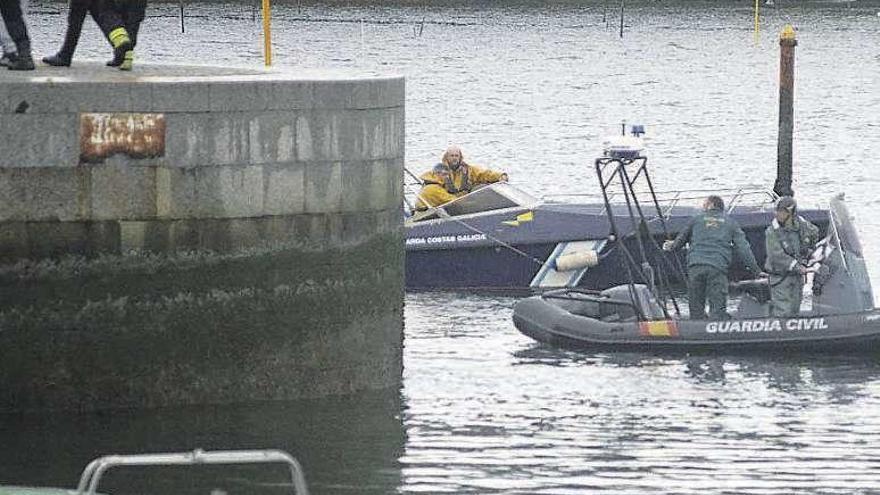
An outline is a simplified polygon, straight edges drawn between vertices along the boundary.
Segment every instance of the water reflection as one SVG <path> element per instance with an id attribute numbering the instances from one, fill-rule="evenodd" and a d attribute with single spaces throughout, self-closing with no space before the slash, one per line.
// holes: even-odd
<path id="1" fill-rule="evenodd" d="M 509 321 L 511 300 L 500 298 L 452 298 L 445 296 L 409 295 L 406 317 L 421 320 L 425 329 L 408 327 L 407 362 L 428 370 L 445 363 L 443 379 L 430 381 L 414 373 L 406 379 L 408 441 L 403 464 L 403 492 L 451 490 L 462 493 L 581 493 L 586 492 L 643 493 L 652 492 L 697 493 L 727 487 L 731 493 L 847 493 L 864 489 L 880 479 L 869 466 L 879 458 L 873 450 L 880 442 L 877 416 L 868 411 L 878 404 L 880 367 L 869 358 L 842 356 L 657 356 L 630 353 L 592 354 L 559 349 L 539 344 L 516 333 Z M 450 324 L 440 309 L 457 306 L 457 314 L 474 314 L 475 307 L 495 308 L 495 321 L 476 315 L 468 337 L 444 342 L 425 336 Z M 473 361 L 474 348 L 487 349 L 478 364 Z M 506 353 L 492 352 L 497 348 L 509 349 Z M 431 356 L 442 350 L 442 358 Z"/>
<path id="2" fill-rule="evenodd" d="M 865 392 L 865 388 L 880 379 L 880 363 L 872 355 L 836 355 L 760 354 L 752 356 L 746 355 L 703 354 L 697 355 L 676 354 L 654 355 L 643 353 L 594 353 L 563 350 L 545 344 L 535 343 L 513 353 L 517 365 L 534 365 L 566 367 L 571 366 L 608 366 L 622 368 L 673 368 L 681 370 L 684 376 L 702 384 L 712 384 L 721 386 L 744 379 L 762 381 L 767 386 L 783 392 L 795 393 L 806 388 L 828 387 L 838 401 L 849 402 L 855 397 Z"/>
<path id="3" fill-rule="evenodd" d="M 400 482 L 400 471 L 397 462 L 405 443 L 399 390 L 392 390 L 331 399 L 276 403 L 258 403 L 227 406 L 211 406 L 136 412 L 118 411 L 84 415 L 74 414 L 29 414 L 0 416 L 0 436 L 3 447 L 0 451 L 0 482 L 8 484 L 74 487 L 84 466 L 94 457 L 115 453 L 171 452 L 202 448 L 206 450 L 275 448 L 289 452 L 301 461 L 312 494 L 385 493 Z M 118 494 L 163 493 L 208 495 L 213 489 L 232 494 L 261 494 L 290 493 L 289 473 L 283 465 L 265 466 L 213 466 L 161 468 L 117 468 L 109 471 L 100 487 L 102 492 Z"/>

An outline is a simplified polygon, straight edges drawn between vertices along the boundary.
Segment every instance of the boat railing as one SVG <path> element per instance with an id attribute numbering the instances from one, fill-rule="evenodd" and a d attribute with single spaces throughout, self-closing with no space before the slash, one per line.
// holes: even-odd
<path id="1" fill-rule="evenodd" d="M 673 209 L 679 206 L 700 206 L 702 201 L 709 195 L 718 195 L 724 200 L 728 214 L 734 213 L 737 207 L 744 205 L 751 206 L 769 205 L 775 202 L 779 197 L 771 190 L 756 188 L 708 188 L 704 189 L 691 189 L 655 192 L 663 217 L 667 219 L 671 216 Z M 559 201 L 566 198 L 582 202 L 594 202 L 598 205 L 605 204 L 600 193 L 554 193 L 542 195 L 540 201 Z M 421 185 L 417 177 L 407 170 L 409 180 L 404 180 L 404 199 L 407 209 L 412 212 L 415 208 L 415 203 L 419 193 Z M 619 193 L 609 191 L 609 201 L 615 204 L 624 202 L 623 196 Z M 606 214 L 604 205 L 599 214 Z"/>
<path id="2" fill-rule="evenodd" d="M 727 189 L 692 189 L 672 191 L 659 191 L 655 192 L 662 213 L 665 218 L 669 218 L 674 208 L 680 206 L 696 206 L 709 195 L 719 195 L 724 200 L 728 213 L 733 213 L 738 206 L 743 205 L 756 206 L 772 204 L 778 197 L 773 191 L 756 188 L 729 188 Z M 576 194 L 561 193 L 545 195 L 541 198 L 545 200 L 551 199 L 556 200 L 560 198 L 576 198 L 580 200 L 594 200 L 598 203 L 602 203 L 604 198 L 599 194 L 584 193 Z M 621 194 L 609 191 L 609 202 L 616 203 L 625 201 Z M 600 213 L 606 213 L 604 207 Z"/>
<path id="3" fill-rule="evenodd" d="M 206 451 L 198 449 L 191 452 L 120 455 L 110 455 L 97 458 L 90 462 L 83 471 L 75 495 L 93 495 L 97 493 L 97 489 L 102 476 L 110 468 L 122 466 L 162 466 L 235 464 L 283 463 L 289 466 L 291 477 L 291 485 L 297 495 L 307 495 L 308 491 L 302 468 L 298 461 L 288 453 L 278 450 L 252 450 Z"/>
<path id="4" fill-rule="evenodd" d="M 405 167 L 404 188 L 403 195 L 404 205 L 407 211 L 414 211 L 419 193 L 422 186 L 423 185 L 420 179 L 415 174 Z"/>
<path id="5" fill-rule="evenodd" d="M 731 188 L 727 189 L 697 189 L 656 193 L 661 204 L 666 203 L 665 212 L 666 216 L 678 204 L 704 200 L 709 195 L 716 195 L 721 197 L 725 202 L 727 213 L 733 213 L 739 204 L 747 204 L 751 206 L 773 204 L 778 196 L 771 190 L 752 188 Z"/>

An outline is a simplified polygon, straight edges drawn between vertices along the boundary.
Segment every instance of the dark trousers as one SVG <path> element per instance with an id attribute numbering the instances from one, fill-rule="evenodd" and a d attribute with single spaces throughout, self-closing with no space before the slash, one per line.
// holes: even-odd
<path id="1" fill-rule="evenodd" d="M 795 317 L 799 316 L 803 293 L 804 279 L 802 275 L 796 273 L 792 273 L 784 277 L 772 276 L 770 280 L 771 294 L 771 315 L 785 317 Z"/>
<path id="2" fill-rule="evenodd" d="M 689 310 L 691 319 L 706 319 L 705 305 L 708 300 L 709 307 L 709 318 L 714 319 L 729 319 L 726 309 L 728 292 L 728 280 L 726 272 L 708 265 L 693 265 L 688 267 Z"/>
<path id="3" fill-rule="evenodd" d="M 71 59 L 76 48 L 86 15 L 90 14 L 105 36 L 109 38 L 110 32 L 120 27 L 124 27 L 128 32 L 133 44 L 135 44 L 140 25 L 145 16 L 146 0 L 121 1 L 105 0 L 71 0 L 69 4 L 68 23 L 64 43 L 59 53 L 65 58 Z"/>
<path id="4" fill-rule="evenodd" d="M 115 4 L 114 9 L 120 17 L 122 23 L 126 29 L 131 39 L 133 46 L 137 44 L 137 36 L 139 31 L 140 25 L 144 19 L 147 5 L 147 0 L 115 0 L 108 3 Z"/>
<path id="5" fill-rule="evenodd" d="M 11 38 L 16 45 L 19 54 L 30 54 L 30 41 L 26 25 L 24 21 L 19 0 L 0 0 L 0 15 L 1 15 Z"/>
<path id="6" fill-rule="evenodd" d="M 111 23 L 107 23 L 107 18 L 99 15 L 95 0 L 70 0 L 66 31 L 63 45 L 58 54 L 67 60 L 72 58 L 79 40 L 85 18 L 87 14 L 91 15 L 106 37 L 112 29 L 118 27 L 122 24 L 117 22 L 115 26 Z"/>

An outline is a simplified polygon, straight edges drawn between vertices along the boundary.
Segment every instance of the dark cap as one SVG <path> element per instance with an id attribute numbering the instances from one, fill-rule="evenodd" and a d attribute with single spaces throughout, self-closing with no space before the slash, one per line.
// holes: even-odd
<path id="1" fill-rule="evenodd" d="M 779 198 L 776 204 L 776 211 L 785 210 L 793 211 L 797 206 L 796 202 L 794 198 L 790 196 L 783 196 Z"/>
<path id="2" fill-rule="evenodd" d="M 724 211 L 725 207 L 723 199 L 719 196 L 715 195 L 711 195 L 707 197 L 707 201 L 711 210 Z"/>

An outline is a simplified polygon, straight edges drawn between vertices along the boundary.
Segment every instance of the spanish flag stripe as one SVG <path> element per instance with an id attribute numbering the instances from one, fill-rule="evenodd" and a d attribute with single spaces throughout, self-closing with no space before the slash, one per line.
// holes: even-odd
<path id="1" fill-rule="evenodd" d="M 654 337 L 678 337 L 677 323 L 673 320 L 663 320 L 661 321 L 647 321 L 639 323 L 639 327 L 640 335 Z"/>

